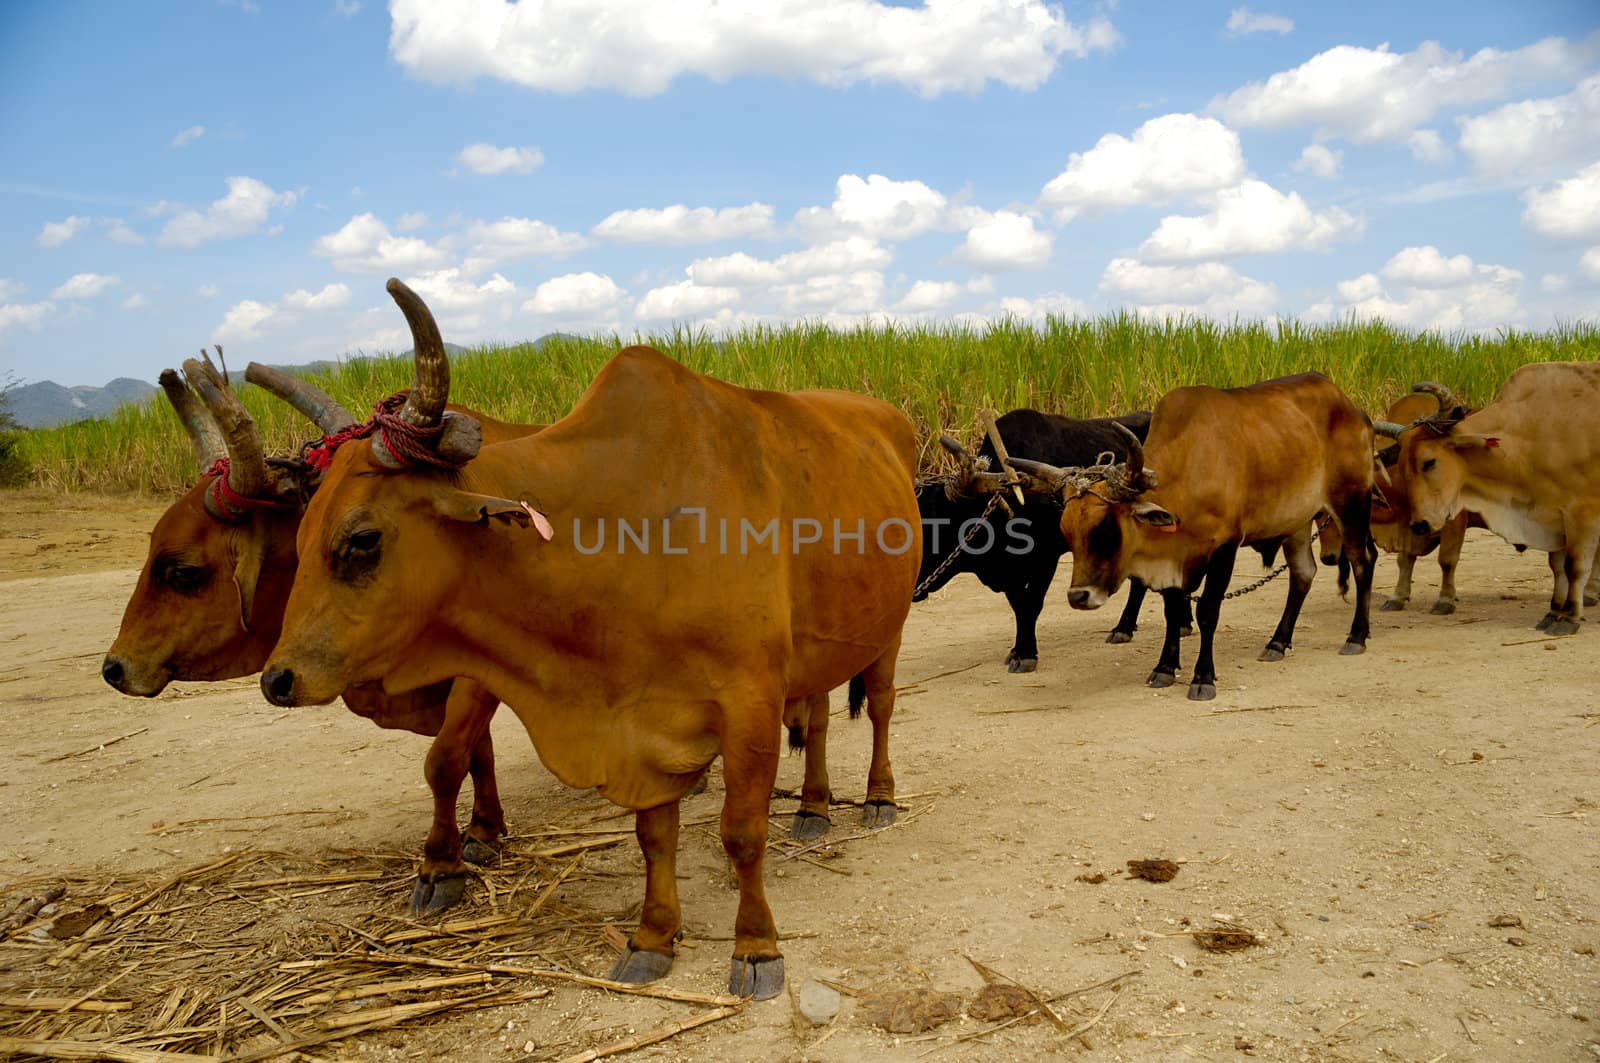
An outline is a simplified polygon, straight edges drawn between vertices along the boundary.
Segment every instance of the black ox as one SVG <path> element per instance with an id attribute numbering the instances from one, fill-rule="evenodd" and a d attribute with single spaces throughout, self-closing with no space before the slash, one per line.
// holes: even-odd
<path id="1" fill-rule="evenodd" d="M 1057 496 L 1027 495 L 1028 502 L 1018 508 L 1014 496 L 1006 495 L 1013 516 L 997 506 L 988 518 L 989 529 L 975 528 L 971 539 L 962 546 L 963 532 L 984 513 L 989 493 L 961 494 L 951 499 L 946 480 L 931 480 L 918 484 L 917 496 L 923 527 L 923 554 L 915 601 L 921 601 L 962 572 L 974 574 L 988 589 L 1005 595 L 1015 617 L 1015 643 L 1004 660 L 1010 673 L 1031 672 L 1038 666 L 1036 623 L 1060 559 L 1069 549 L 1060 529 L 1060 502 Z M 1127 460 L 1127 436 L 1115 426 L 1126 426 L 1142 443 L 1148 432 L 1152 414 L 1144 410 L 1114 418 L 1078 419 L 1021 408 L 998 417 L 995 425 L 1009 455 L 1064 466 L 1092 466 L 1108 451 L 1116 462 Z M 1106 642 L 1125 643 L 1132 639 L 1147 589 L 1140 581 L 1131 580 L 1128 602 Z M 987 459 L 989 472 L 1001 470 L 992 442 L 986 437 L 979 450 L 979 463 Z M 1192 618 L 1184 619 L 1184 635 L 1192 629 Z M 940 571 L 952 554 L 959 555 Z"/>

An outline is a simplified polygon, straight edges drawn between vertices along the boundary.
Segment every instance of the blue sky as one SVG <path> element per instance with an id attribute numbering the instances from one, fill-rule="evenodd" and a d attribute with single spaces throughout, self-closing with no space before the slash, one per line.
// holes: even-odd
<path id="1" fill-rule="evenodd" d="M 0 18 L 0 377 L 96 385 L 121 374 L 145 379 L 218 340 L 234 359 L 286 363 L 410 345 L 381 285 L 398 274 L 424 294 L 454 342 L 521 340 L 556 330 L 660 330 L 679 322 L 915 320 L 1109 312 L 1319 320 L 1378 315 L 1410 327 L 1491 331 L 1600 316 L 1600 8 L 1590 2 L 1269 4 L 1044 3 L 1039 0 L 800 0 L 504 3 L 500 1 L 184 0 L 151 4 L 8 1 Z"/>

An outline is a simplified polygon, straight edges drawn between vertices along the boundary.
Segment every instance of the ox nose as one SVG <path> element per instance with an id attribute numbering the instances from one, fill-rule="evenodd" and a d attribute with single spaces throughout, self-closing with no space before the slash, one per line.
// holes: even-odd
<path id="1" fill-rule="evenodd" d="M 121 659 L 108 655 L 104 660 L 101 672 L 103 679 L 115 689 L 122 690 L 126 675 L 125 665 Z"/>
<path id="2" fill-rule="evenodd" d="M 263 673 L 261 680 L 261 687 L 265 697 L 274 704 L 285 707 L 295 706 L 294 695 L 295 678 L 292 671 L 287 669 L 272 669 Z"/>
<path id="3" fill-rule="evenodd" d="M 1421 535 L 1425 535 L 1430 534 L 1431 528 L 1430 523 L 1425 520 L 1416 520 L 1411 525 L 1411 531 L 1416 534 Z"/>
<path id="4" fill-rule="evenodd" d="M 1087 607 L 1090 595 L 1087 589 L 1071 589 L 1068 594 L 1068 602 L 1071 607 L 1079 609 L 1083 609 Z"/>

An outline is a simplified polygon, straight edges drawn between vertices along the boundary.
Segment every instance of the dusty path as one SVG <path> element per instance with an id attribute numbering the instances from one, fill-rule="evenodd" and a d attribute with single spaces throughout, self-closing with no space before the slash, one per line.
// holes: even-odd
<path id="1" fill-rule="evenodd" d="M 1131 647 L 1101 642 L 1114 614 L 1072 614 L 1055 594 L 1041 624 L 1041 671 L 1029 676 L 1003 672 L 1011 620 L 1002 600 L 965 577 L 913 611 L 900 667 L 902 685 L 943 673 L 901 695 L 893 736 L 896 779 L 912 810 L 892 831 L 844 844 L 828 870 L 798 861 L 769 863 L 768 886 L 794 984 L 817 976 L 868 989 L 928 986 L 970 994 L 981 984 L 964 953 L 1045 992 L 1062 992 L 1137 970 L 1121 994 L 1089 993 L 1059 1006 L 1068 1022 L 1104 1016 L 1080 1041 L 1039 1022 L 951 1045 L 983 1024 L 964 1019 L 911 1044 L 870 1026 L 849 998 L 832 1031 L 795 1031 L 785 999 L 673 1039 L 642 1055 L 700 1059 L 916 1059 L 1033 1059 L 1053 1056 L 1149 1059 L 1593 1059 L 1600 1050 L 1600 783 L 1600 635 L 1534 642 L 1549 583 L 1544 561 L 1474 532 L 1462 561 L 1460 610 L 1452 617 L 1378 613 L 1365 657 L 1338 657 L 1350 616 L 1326 572 L 1318 579 L 1287 662 L 1255 662 L 1282 604 L 1280 585 L 1226 605 L 1218 639 L 1219 699 L 1204 705 L 1141 685 L 1156 652 L 1154 609 Z M 175 686 L 154 702 L 119 697 L 97 678 L 157 510 L 147 505 L 9 495 L 0 500 L 0 701 L 9 766 L 0 781 L 0 884 L 87 867 L 130 881 L 164 875 L 245 845 L 314 855 L 348 848 L 414 850 L 427 825 L 428 795 L 420 775 L 421 739 L 381 731 L 337 708 L 280 711 L 261 700 L 253 681 Z M 396 1059 L 466 1051 L 479 1058 L 554 1058 L 691 1014 L 683 1006 L 568 987 L 546 999 L 363 1037 L 362 1057 Z M 729 933 L 736 897 L 713 831 L 686 830 L 679 867 L 689 941 L 666 984 L 709 994 L 724 986 Z M 494 724 L 502 786 L 514 832 L 606 811 L 595 795 L 562 789 L 538 763 L 515 718 L 503 712 Z M 643 890 L 631 845 L 593 852 L 559 896 L 585 908 L 624 916 Z M 836 793 L 860 796 L 870 733 L 840 717 L 829 740 Z M 1182 931 L 1223 914 L 1259 932 L 1265 945 L 1229 955 L 1204 954 Z M 1128 881 L 1124 862 L 1149 856 L 1183 861 L 1171 883 Z M 20 966 L 0 977 L 0 991 L 55 985 L 61 970 Z M 1430 558 L 1418 566 L 1417 602 L 1429 604 L 1438 573 Z M 779 786 L 799 786 L 800 760 L 785 759 Z M 715 814 L 716 785 L 685 816 Z M 598 948 L 580 966 L 601 975 L 610 958 Z M 834 834 L 852 833 L 848 810 L 838 811 Z M 1519 916 L 1521 928 L 1488 927 L 1500 915 Z M 1376 586 L 1391 585 L 1395 567 L 1385 559 Z M 31 956 L 0 949 L 0 967 Z"/>

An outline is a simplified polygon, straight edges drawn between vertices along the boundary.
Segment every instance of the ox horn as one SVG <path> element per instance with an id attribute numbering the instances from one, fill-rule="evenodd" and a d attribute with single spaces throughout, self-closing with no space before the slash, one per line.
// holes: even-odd
<path id="1" fill-rule="evenodd" d="M 1128 447 L 1127 466 L 1127 478 L 1129 485 L 1136 490 L 1140 489 L 1141 480 L 1144 470 L 1144 457 L 1142 443 L 1134 432 L 1121 422 L 1113 421 L 1112 424 L 1125 436 Z"/>
<path id="2" fill-rule="evenodd" d="M 448 398 L 450 378 L 448 359 L 437 323 L 427 306 L 416 293 L 397 278 L 390 278 L 385 287 L 406 318 L 413 338 L 414 366 L 414 382 L 407 399 L 398 416 L 407 423 L 420 428 L 431 428 L 439 424 Z"/>
<path id="3" fill-rule="evenodd" d="M 1073 468 L 1063 468 L 1026 458 L 1012 457 L 1010 461 L 1014 468 L 1032 477 L 1034 481 L 1046 484 L 1053 491 L 1058 491 L 1080 470 Z"/>
<path id="4" fill-rule="evenodd" d="M 1414 384 L 1412 390 L 1416 393 L 1425 393 L 1431 395 L 1436 401 L 1440 412 L 1447 411 L 1459 405 L 1458 401 L 1451 391 L 1442 384 L 1431 381 L 1423 381 Z"/>
<path id="5" fill-rule="evenodd" d="M 230 461 L 228 485 L 236 493 L 243 496 L 260 498 L 269 495 L 268 473 L 262 441 L 257 427 L 232 389 L 209 360 L 189 359 L 184 362 L 184 374 L 220 427 Z"/>
<path id="6" fill-rule="evenodd" d="M 245 377 L 247 381 L 262 388 L 284 401 L 320 428 L 325 435 L 332 435 L 356 423 L 356 419 L 342 406 L 321 390 L 303 379 L 273 367 L 251 362 L 246 366 Z"/>
<path id="7" fill-rule="evenodd" d="M 1374 433 L 1385 436 L 1398 440 L 1408 426 L 1389 421 L 1375 420 L 1373 423 Z"/>
<path id="8" fill-rule="evenodd" d="M 227 447 L 216 422 L 195 397 L 176 370 L 169 368 L 160 373 L 159 382 L 191 440 L 202 471 L 208 469 L 219 459 L 227 455 Z"/>

